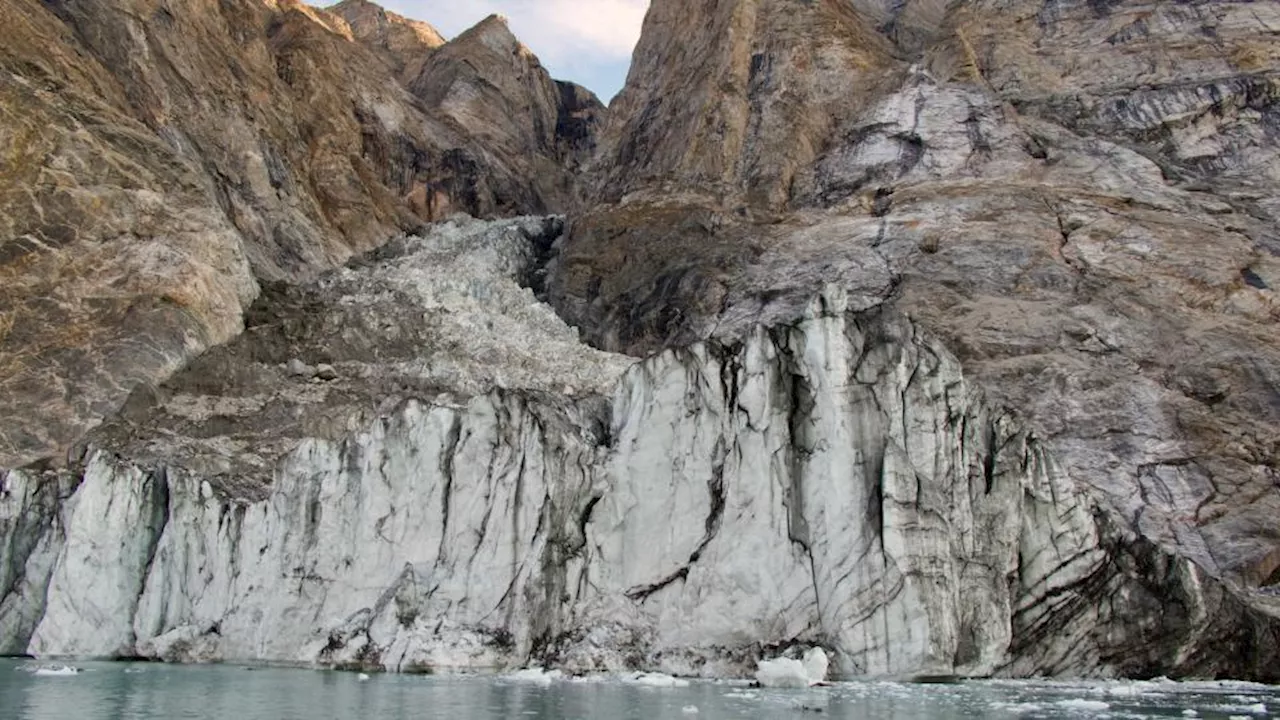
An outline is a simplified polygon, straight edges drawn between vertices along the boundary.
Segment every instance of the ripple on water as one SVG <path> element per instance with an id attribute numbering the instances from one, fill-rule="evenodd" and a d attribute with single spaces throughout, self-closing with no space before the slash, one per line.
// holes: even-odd
<path id="1" fill-rule="evenodd" d="M 60 667 L 4 660 L 0 667 L 0 716 L 7 720 L 104 719 L 157 720 L 180 717 L 186 720 L 317 720 L 359 718 L 390 720 L 444 716 L 454 720 L 486 720 L 518 717 L 533 720 L 686 720 L 690 717 L 723 720 L 815 718 L 897 720 L 962 720 L 973 718 L 1056 720 L 1153 720 L 1161 718 L 1256 719 L 1271 717 L 1271 707 L 1280 708 L 1280 688 L 1246 683 L 1177 683 L 1166 681 L 1076 683 L 1007 681 L 918 684 L 866 681 L 795 690 L 747 687 L 741 683 L 690 681 L 663 675 L 641 674 L 576 678 L 535 668 L 499 677 L 447 677 L 378 675 L 366 681 L 351 673 L 218 666 L 202 667 L 84 663 L 76 665 L 83 671 L 52 677 L 35 671 Z"/>

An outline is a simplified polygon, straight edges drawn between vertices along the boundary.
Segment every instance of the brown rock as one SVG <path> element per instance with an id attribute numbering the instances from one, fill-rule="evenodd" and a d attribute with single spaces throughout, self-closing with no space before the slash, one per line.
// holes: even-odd
<path id="1" fill-rule="evenodd" d="M 564 207 L 574 193 L 574 170 L 594 148 L 595 126 L 605 109 L 594 95 L 577 85 L 554 82 L 535 55 L 512 35 L 503 17 L 492 15 L 437 50 L 408 83 L 409 90 L 436 113 L 469 130 L 491 151 L 509 160 L 547 202 L 547 207 Z"/>
<path id="2" fill-rule="evenodd" d="M 399 56 L 409 70 L 418 58 L 410 33 L 427 49 L 436 41 L 424 28 L 386 15 L 386 33 L 378 34 L 378 10 L 346 4 L 354 23 L 297 2 L 136 0 L 41 3 L 35 0 L 0 0 L 0 20 L 6 28 L 0 63 L 0 275 L 0 383 L 0 467 L 12 467 L 61 452 L 74 439 L 120 405 L 135 384 L 158 382 L 207 347 L 238 333 L 244 306 L 257 294 L 257 280 L 300 281 L 432 220 L 459 211 L 481 216 L 543 212 L 564 206 L 572 177 L 554 164 L 559 92 L 531 56 L 487 67 L 501 90 L 487 96 L 496 104 L 536 76 L 544 133 L 536 135 L 522 122 L 531 101 L 526 93 L 510 101 L 510 114 L 467 115 L 425 106 L 392 78 Z M 531 161 L 524 152 L 534 138 L 548 150 Z M 447 74 L 450 52 L 442 48 L 435 72 Z M 509 82 L 500 75 L 524 72 Z"/>
<path id="3" fill-rule="evenodd" d="M 693 192 L 709 203 L 733 208 L 742 203 L 765 209 L 782 206 L 797 171 L 813 160 L 838 119 L 855 111 L 859 100 L 901 68 L 890 45 L 844 2 L 829 0 L 806 3 L 737 0 L 732 2 L 696 5 L 656 2 L 650 7 L 624 91 L 615 99 L 601 174 L 602 188 L 592 199 L 610 202 L 648 188 L 658 193 Z"/>

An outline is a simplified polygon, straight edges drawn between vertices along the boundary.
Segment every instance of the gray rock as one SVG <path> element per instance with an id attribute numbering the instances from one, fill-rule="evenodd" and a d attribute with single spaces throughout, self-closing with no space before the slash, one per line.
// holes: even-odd
<path id="1" fill-rule="evenodd" d="M 317 369 L 310 366 L 297 358 L 293 358 L 287 363 L 286 368 L 290 375 L 296 377 L 310 377 L 315 374 Z"/>

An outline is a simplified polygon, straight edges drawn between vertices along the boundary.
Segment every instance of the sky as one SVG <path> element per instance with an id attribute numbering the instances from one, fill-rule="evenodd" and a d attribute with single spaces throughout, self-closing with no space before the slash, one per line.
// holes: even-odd
<path id="1" fill-rule="evenodd" d="M 649 0 L 445 0 L 380 0 L 379 4 L 389 10 L 434 25 L 446 38 L 452 38 L 491 14 L 505 15 L 514 34 L 537 55 L 554 78 L 576 82 L 592 90 L 606 103 L 622 88 Z"/>

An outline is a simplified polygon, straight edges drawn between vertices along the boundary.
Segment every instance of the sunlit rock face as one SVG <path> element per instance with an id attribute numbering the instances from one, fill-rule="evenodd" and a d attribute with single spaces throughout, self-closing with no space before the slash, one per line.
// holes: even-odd
<path id="1" fill-rule="evenodd" d="M 448 42 L 437 30 L 427 23 L 410 19 L 386 10 L 380 6 L 367 0 L 343 0 L 325 10 L 345 22 L 352 37 L 370 49 L 388 65 L 402 85 L 408 83 L 420 73 L 423 65 L 432 52 Z"/>

